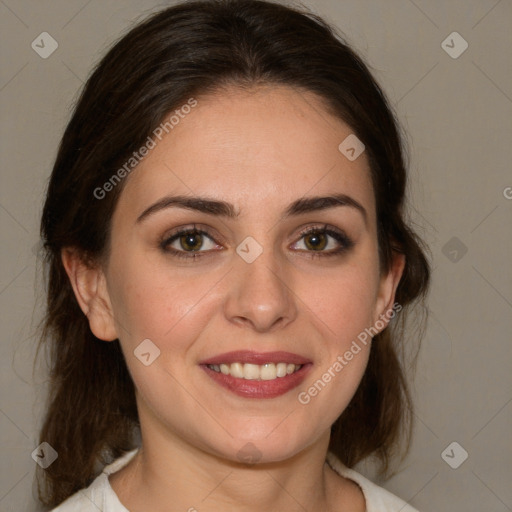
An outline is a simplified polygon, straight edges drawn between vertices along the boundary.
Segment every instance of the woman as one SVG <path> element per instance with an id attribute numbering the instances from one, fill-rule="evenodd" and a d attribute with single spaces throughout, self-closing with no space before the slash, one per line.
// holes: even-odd
<path id="1" fill-rule="evenodd" d="M 43 471 L 40 500 L 59 512 L 80 511 L 210 510 L 413 511 L 412 507 L 349 468 L 368 456 L 378 457 L 384 475 L 394 452 L 409 442 L 411 402 L 399 355 L 406 312 L 427 292 L 430 270 L 419 241 L 402 219 L 406 175 L 397 125 L 383 94 L 362 61 L 324 21 L 311 14 L 265 1 L 185 2 L 159 12 L 129 32 L 106 55 L 87 82 L 64 135 L 49 184 L 42 219 L 48 274 L 48 309 L 43 337 L 52 349 L 51 390 L 46 418 L 40 436 L 59 456 Z"/>

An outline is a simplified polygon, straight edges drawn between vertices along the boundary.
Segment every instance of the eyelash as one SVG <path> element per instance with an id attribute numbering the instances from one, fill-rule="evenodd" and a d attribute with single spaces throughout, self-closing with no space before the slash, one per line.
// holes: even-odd
<path id="1" fill-rule="evenodd" d="M 355 243 L 342 231 L 325 225 L 322 227 L 310 227 L 300 232 L 299 240 L 310 234 L 325 234 L 331 236 L 342 246 L 338 249 L 329 251 L 310 251 L 312 250 L 300 251 L 310 253 L 309 257 L 314 258 L 321 257 L 319 258 L 327 257 L 340 256 L 352 248 Z M 184 259 L 193 260 L 206 256 L 210 251 L 187 251 L 177 250 L 168 246 L 185 234 L 205 235 L 216 243 L 212 235 L 206 230 L 196 228 L 194 224 L 194 227 L 183 228 L 166 238 L 159 243 L 160 247 L 165 253 L 169 253 L 173 256 Z"/>

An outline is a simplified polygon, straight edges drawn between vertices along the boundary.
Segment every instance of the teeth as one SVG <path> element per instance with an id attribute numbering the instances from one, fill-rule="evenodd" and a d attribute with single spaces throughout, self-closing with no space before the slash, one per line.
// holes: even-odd
<path id="1" fill-rule="evenodd" d="M 261 365 L 246 363 L 244 364 L 237 362 L 230 364 L 208 365 L 209 368 L 217 372 L 237 378 L 242 378 L 248 380 L 273 380 L 277 378 L 281 378 L 291 374 L 299 370 L 303 366 L 284 362 L 276 364 L 272 363 L 268 363 Z"/>
<path id="2" fill-rule="evenodd" d="M 229 374 L 234 377 L 240 378 L 244 378 L 244 374 L 243 365 L 240 363 L 233 363 L 230 365 L 226 365 L 229 369 Z"/>
<path id="3" fill-rule="evenodd" d="M 283 377 L 287 375 L 287 364 L 285 363 L 278 363 L 276 367 L 277 373 L 277 377 Z"/>

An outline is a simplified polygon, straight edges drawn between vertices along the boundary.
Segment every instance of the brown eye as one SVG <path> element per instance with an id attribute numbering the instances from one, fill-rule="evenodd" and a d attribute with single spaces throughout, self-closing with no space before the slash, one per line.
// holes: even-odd
<path id="1" fill-rule="evenodd" d="M 301 233 L 301 239 L 294 244 L 296 249 L 309 254 L 309 256 L 320 257 L 326 256 L 327 257 L 343 254 L 353 247 L 354 243 L 343 231 L 325 226 L 321 227 L 312 227 L 307 229 Z M 301 244 L 305 245 L 304 248 L 296 247 Z"/>
<path id="2" fill-rule="evenodd" d="M 202 233 L 198 232 L 188 232 L 190 233 L 182 234 L 179 238 L 179 240 L 182 248 L 187 251 L 196 251 L 200 249 L 203 244 Z"/>
<path id="3" fill-rule="evenodd" d="M 218 245 L 210 234 L 206 231 L 199 229 L 190 227 L 179 230 L 162 240 L 159 244 L 163 252 L 171 254 L 173 256 L 185 258 L 194 259 L 201 257 L 206 256 L 212 252 L 212 250 L 221 249 L 222 247 Z"/>
<path id="4" fill-rule="evenodd" d="M 309 249 L 316 250 L 324 250 L 327 245 L 328 240 L 324 233 L 312 233 L 305 236 L 305 244 Z"/>

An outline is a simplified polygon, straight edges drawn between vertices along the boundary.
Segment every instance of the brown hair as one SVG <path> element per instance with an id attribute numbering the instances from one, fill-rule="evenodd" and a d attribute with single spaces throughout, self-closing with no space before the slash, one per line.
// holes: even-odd
<path id="1" fill-rule="evenodd" d="M 100 467 L 135 446 L 133 434 L 137 429 L 138 419 L 133 384 L 117 340 L 108 344 L 94 337 L 78 304 L 60 258 L 62 247 L 76 247 L 89 261 L 98 261 L 108 255 L 110 220 L 123 186 L 123 181 L 100 200 L 93 193 L 113 175 L 173 109 L 185 103 L 186 99 L 215 91 L 228 84 L 249 88 L 258 84 L 279 84 L 318 94 L 330 112 L 345 121 L 365 146 L 370 165 L 377 210 L 379 253 L 382 272 L 389 270 L 393 250 L 406 255 L 406 266 L 395 297 L 404 310 L 373 342 L 367 370 L 349 406 L 332 426 L 330 449 L 349 467 L 371 454 L 379 457 L 383 474 L 402 439 L 410 443 L 412 406 L 400 355 L 404 345 L 404 328 L 407 308 L 427 293 L 430 271 L 420 241 L 404 220 L 405 162 L 397 123 L 383 93 L 363 62 L 332 27 L 312 13 L 268 2 L 253 0 L 186 1 L 154 14 L 122 37 L 99 63 L 85 85 L 64 133 L 48 186 L 41 222 L 41 234 L 44 242 L 47 309 L 39 348 L 46 346 L 51 362 L 48 407 L 39 438 L 57 449 L 59 458 L 38 476 L 40 501 L 53 507 L 92 481 Z"/>

